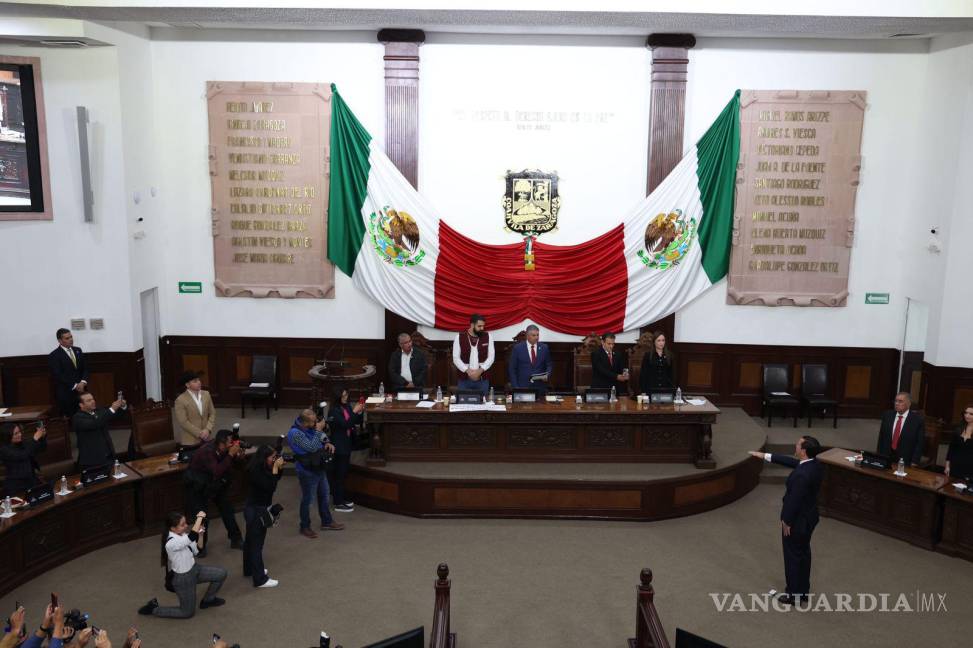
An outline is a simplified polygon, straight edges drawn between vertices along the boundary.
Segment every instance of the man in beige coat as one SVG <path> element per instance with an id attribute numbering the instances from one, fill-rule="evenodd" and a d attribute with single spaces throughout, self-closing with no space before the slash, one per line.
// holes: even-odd
<path id="1" fill-rule="evenodd" d="M 216 416 L 214 406 L 209 392 L 202 390 L 199 374 L 195 372 L 185 372 L 181 379 L 187 390 L 177 397 L 174 404 L 175 416 L 181 431 L 180 443 L 187 446 L 202 443 L 211 439 L 215 425 Z"/>

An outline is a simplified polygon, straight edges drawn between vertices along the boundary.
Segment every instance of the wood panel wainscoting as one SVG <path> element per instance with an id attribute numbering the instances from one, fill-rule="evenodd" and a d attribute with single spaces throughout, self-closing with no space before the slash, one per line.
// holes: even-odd
<path id="1" fill-rule="evenodd" d="M 106 406 L 115 400 L 118 391 L 122 391 L 131 403 L 141 403 L 145 397 L 145 381 L 143 353 L 140 349 L 134 352 L 85 352 L 84 356 L 90 378 L 88 388 L 100 406 Z M 52 405 L 56 402 L 54 396 L 54 385 L 50 372 L 47 355 L 32 355 L 0 358 L 0 379 L 2 404 L 6 407 L 24 405 Z M 116 421 L 115 427 L 128 425 L 127 415 L 121 420 Z"/>
<path id="2" fill-rule="evenodd" d="M 920 406 L 927 414 L 941 418 L 947 423 L 947 429 L 942 440 L 948 442 L 953 428 L 963 423 L 962 413 L 967 406 L 973 405 L 973 368 L 951 367 L 938 366 L 923 362 L 920 392 Z"/>
<path id="3" fill-rule="evenodd" d="M 738 499 L 756 487 L 762 466 L 760 462 L 743 459 L 735 464 L 686 476 L 635 481 L 436 478 L 424 478 L 353 464 L 348 479 L 348 488 L 357 503 L 383 511 L 419 517 L 475 517 L 588 519 L 647 521 L 695 514 L 721 507 Z"/>
<path id="4" fill-rule="evenodd" d="M 892 404 L 899 357 L 896 349 L 680 343 L 673 345 L 676 381 L 686 393 L 704 395 L 719 407 L 741 407 L 751 415 L 760 415 L 762 363 L 784 362 L 791 366 L 792 387 L 799 393 L 800 363 L 822 363 L 828 365 L 831 395 L 842 403 L 839 414 L 843 417 L 877 417 Z M 204 372 L 203 383 L 219 406 L 239 406 L 239 392 L 249 384 L 251 359 L 254 354 L 277 355 L 280 404 L 287 407 L 303 407 L 311 402 L 312 381 L 307 373 L 315 360 L 325 358 L 377 366 L 376 383 L 360 386 L 367 390 L 385 380 L 388 359 L 385 339 L 281 338 L 193 336 L 167 336 L 160 339 L 163 398 L 174 399 L 183 387 L 176 384 L 181 373 L 190 369 Z M 139 352 L 94 352 L 87 354 L 93 391 L 100 403 L 110 402 L 117 390 L 123 390 L 134 404 L 144 401 L 144 365 Z M 4 406 L 53 403 L 53 391 L 45 355 L 0 358 L 0 379 Z M 923 408 L 930 414 L 958 423 L 963 406 L 973 398 L 973 369 L 946 368 L 923 364 Z M 553 389 L 570 390 L 574 388 L 574 353 L 582 344 L 578 343 L 549 343 L 554 367 L 550 382 Z M 432 353 L 429 386 L 455 384 L 455 374 L 451 366 L 451 341 L 426 341 L 426 351 Z M 496 364 L 490 373 L 497 388 L 506 384 L 507 360 L 514 341 L 496 339 Z M 626 355 L 633 345 L 619 344 L 615 347 Z"/>

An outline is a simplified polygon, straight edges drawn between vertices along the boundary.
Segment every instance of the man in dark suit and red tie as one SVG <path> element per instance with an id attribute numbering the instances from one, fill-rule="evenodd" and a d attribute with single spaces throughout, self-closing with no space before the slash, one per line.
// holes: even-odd
<path id="1" fill-rule="evenodd" d="M 901 458 L 907 466 L 921 463 L 925 434 L 924 420 L 921 414 L 910 410 L 912 404 L 911 395 L 907 392 L 901 392 L 896 395 L 893 410 L 887 411 L 882 415 L 877 447 L 878 454 L 890 457 L 894 464 Z"/>
<path id="2" fill-rule="evenodd" d="M 773 463 L 793 468 L 787 479 L 780 516 L 786 585 L 786 592 L 777 599 L 785 605 L 794 605 L 799 599 L 805 600 L 810 590 L 811 549 L 810 542 L 812 534 L 819 521 L 817 499 L 824 471 L 815 457 L 821 450 L 821 445 L 814 437 L 803 436 L 796 442 L 794 456 L 750 451 L 749 455 Z"/>
<path id="3" fill-rule="evenodd" d="M 508 377 L 513 388 L 526 388 L 533 389 L 543 396 L 549 388 L 549 377 L 552 370 L 552 361 L 548 346 L 543 343 L 539 342 L 539 328 L 531 323 L 526 329 L 526 340 L 518 343 L 513 347 L 508 368 Z"/>
<path id="4" fill-rule="evenodd" d="M 51 352 L 48 357 L 49 367 L 55 383 L 55 398 L 59 409 L 62 416 L 71 417 L 78 408 L 78 401 L 79 395 L 87 390 L 88 374 L 83 353 L 81 348 L 73 346 L 73 337 L 70 330 L 62 328 L 57 330 L 56 335 L 58 342 L 58 347 Z"/>
<path id="5" fill-rule="evenodd" d="M 629 376 L 625 369 L 622 354 L 614 351 L 615 333 L 607 333 L 602 336 L 602 346 L 591 353 L 592 371 L 592 388 L 610 388 L 614 386 L 619 396 L 627 392 L 627 383 Z"/>

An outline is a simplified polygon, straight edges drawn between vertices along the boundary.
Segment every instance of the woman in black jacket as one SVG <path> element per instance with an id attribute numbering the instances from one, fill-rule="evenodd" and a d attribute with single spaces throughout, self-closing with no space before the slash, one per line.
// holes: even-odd
<path id="1" fill-rule="evenodd" d="M 273 496 L 282 475 L 281 469 L 284 460 L 270 445 L 264 445 L 259 447 L 248 467 L 248 476 L 249 490 L 244 509 L 244 514 L 246 525 L 243 556 L 243 576 L 252 578 L 254 587 L 270 588 L 278 586 L 278 581 L 269 577 L 265 568 L 262 553 L 268 527 L 260 519 L 273 503 Z"/>
<path id="2" fill-rule="evenodd" d="M 644 354 L 642 361 L 639 380 L 641 393 L 649 394 L 662 391 L 671 391 L 675 389 L 675 384 L 673 378 L 673 368 L 672 357 L 666 343 L 666 335 L 659 330 L 653 334 L 653 348 Z"/>
<path id="3" fill-rule="evenodd" d="M 955 479 L 968 479 L 973 478 L 973 403 L 964 409 L 963 422 L 955 432 L 946 455 L 945 474 Z"/>
<path id="4" fill-rule="evenodd" d="M 330 438 L 335 447 L 335 451 L 332 471 L 330 475 L 332 497 L 335 504 L 335 510 L 341 512 L 350 512 L 354 510 L 354 503 L 348 500 L 345 493 L 345 482 L 350 466 L 350 459 L 356 433 L 356 426 L 363 422 L 364 403 L 358 402 L 353 405 L 349 404 L 349 393 L 347 389 L 339 386 L 335 391 L 331 409 L 327 420 L 331 431 Z"/>
<path id="5" fill-rule="evenodd" d="M 39 424 L 32 437 L 24 434 L 23 427 L 19 424 L 5 425 L 0 431 L 0 460 L 4 464 L 6 477 L 4 483 L 3 496 L 11 496 L 21 493 L 36 485 L 39 481 L 36 474 L 38 467 L 35 458 L 36 454 L 46 449 L 46 428 Z"/>

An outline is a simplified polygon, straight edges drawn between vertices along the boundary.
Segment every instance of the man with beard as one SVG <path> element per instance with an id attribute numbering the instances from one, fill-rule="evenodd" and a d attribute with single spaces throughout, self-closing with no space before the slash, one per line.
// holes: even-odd
<path id="1" fill-rule="evenodd" d="M 470 316 L 470 324 L 467 330 L 458 334 L 454 340 L 452 352 L 453 362 L 459 372 L 458 389 L 463 390 L 480 391 L 485 397 L 490 389 L 489 377 L 487 372 L 494 362 L 494 346 L 488 332 L 485 331 L 485 316 L 475 314 Z"/>

